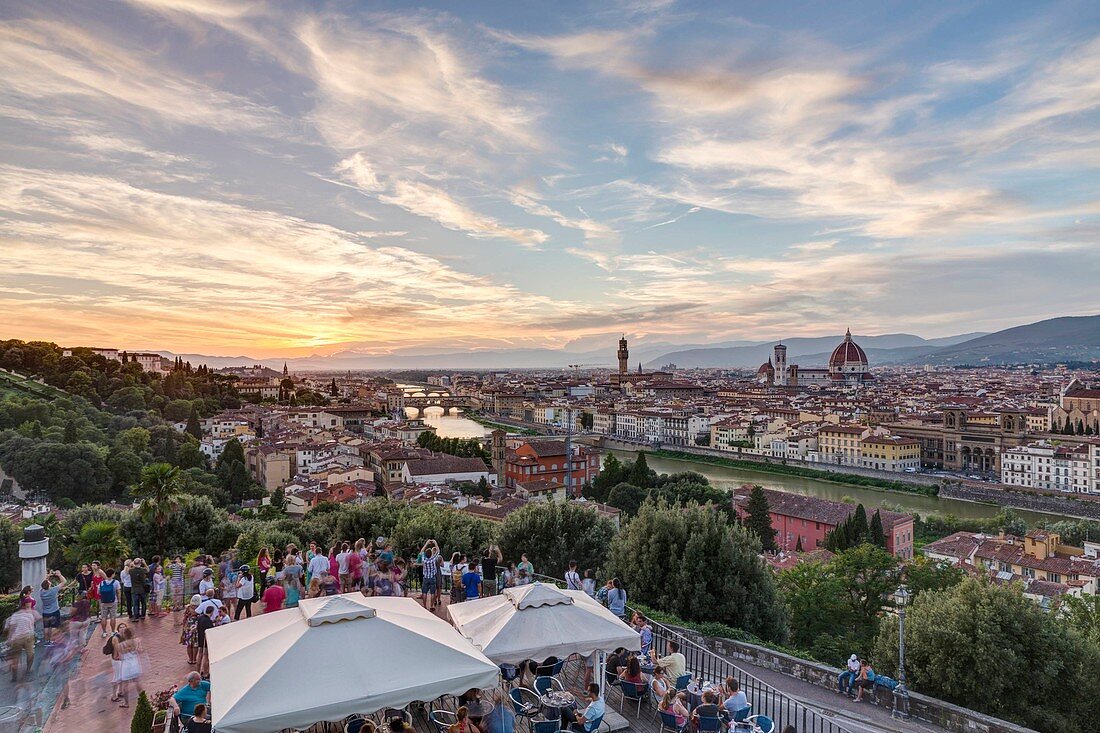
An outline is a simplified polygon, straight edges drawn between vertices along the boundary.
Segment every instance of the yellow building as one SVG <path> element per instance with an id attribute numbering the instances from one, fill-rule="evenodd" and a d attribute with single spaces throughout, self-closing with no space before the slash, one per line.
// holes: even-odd
<path id="1" fill-rule="evenodd" d="M 863 435 L 869 432 L 867 427 L 844 425 L 822 425 L 818 431 L 818 453 L 822 462 L 852 465 L 860 465 L 860 445 Z"/>
<path id="2" fill-rule="evenodd" d="M 889 436 L 870 435 L 862 439 L 860 444 L 861 456 L 861 465 L 866 468 L 878 470 L 895 472 L 914 471 L 920 468 L 921 448 L 920 442 L 914 439 Z"/>

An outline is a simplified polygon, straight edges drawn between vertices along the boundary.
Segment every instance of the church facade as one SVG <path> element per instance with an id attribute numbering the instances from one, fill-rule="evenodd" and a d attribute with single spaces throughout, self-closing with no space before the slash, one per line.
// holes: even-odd
<path id="1" fill-rule="evenodd" d="M 761 383 L 771 386 L 791 387 L 822 386 L 857 386 L 872 379 L 866 354 L 853 340 L 849 329 L 843 341 L 832 351 L 827 368 L 801 368 L 796 364 L 787 364 L 787 347 L 781 343 L 775 345 L 772 357 L 757 370 L 757 378 Z"/>

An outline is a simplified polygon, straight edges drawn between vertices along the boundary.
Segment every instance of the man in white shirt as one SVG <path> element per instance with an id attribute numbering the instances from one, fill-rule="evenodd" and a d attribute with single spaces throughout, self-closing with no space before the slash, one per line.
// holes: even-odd
<path id="1" fill-rule="evenodd" d="M 655 663 L 663 668 L 674 683 L 681 676 L 686 673 L 686 660 L 683 654 L 679 650 L 679 644 L 674 641 L 669 641 L 668 646 L 669 654 L 657 659 L 655 651 L 651 651 L 651 655 L 654 659 Z"/>
<path id="2" fill-rule="evenodd" d="M 215 586 L 213 579 L 213 571 L 210 567 L 204 570 L 202 579 L 199 584 L 198 589 L 199 594 L 205 596 L 209 590 L 213 590 Z"/>
<path id="3" fill-rule="evenodd" d="M 341 588 L 341 592 L 350 592 L 352 589 L 352 579 L 350 574 L 349 565 L 350 547 L 349 543 L 344 542 L 341 547 L 341 551 L 336 557 Z"/>
<path id="4" fill-rule="evenodd" d="M 576 561 L 569 561 L 568 569 L 565 575 L 565 580 L 567 585 L 567 589 L 572 590 L 583 590 L 580 576 L 577 570 L 577 565 Z"/>
<path id="5" fill-rule="evenodd" d="M 223 604 L 219 599 L 215 598 L 215 590 L 211 588 L 205 592 L 205 597 L 200 603 L 196 610 L 198 615 L 202 615 L 206 613 L 206 608 L 213 607 L 215 611 L 214 616 L 216 617 Z"/>
<path id="6" fill-rule="evenodd" d="M 330 563 L 328 557 L 319 551 L 310 559 L 308 567 L 309 574 L 309 578 L 320 578 L 323 573 L 328 571 Z"/>

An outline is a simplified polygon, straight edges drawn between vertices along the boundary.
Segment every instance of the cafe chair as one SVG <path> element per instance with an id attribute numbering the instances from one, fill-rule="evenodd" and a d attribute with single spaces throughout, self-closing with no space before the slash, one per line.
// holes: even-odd
<path id="1" fill-rule="evenodd" d="M 775 729 L 775 723 L 769 716 L 761 715 L 750 716 L 745 722 L 752 724 L 754 733 L 772 733 Z"/>
<path id="2" fill-rule="evenodd" d="M 692 677 L 691 673 L 686 673 L 677 677 L 675 684 L 675 689 L 678 691 L 686 690 L 691 681 Z"/>
<path id="3" fill-rule="evenodd" d="M 722 728 L 722 722 L 719 717 L 701 716 L 698 719 L 697 729 L 698 733 L 719 733 Z"/>
<path id="4" fill-rule="evenodd" d="M 661 723 L 658 733 L 664 733 L 667 731 L 671 731 L 671 733 L 680 733 L 681 729 L 674 714 L 667 711 L 658 711 Z"/>
<path id="5" fill-rule="evenodd" d="M 619 684 L 622 694 L 620 702 L 620 713 L 626 701 L 635 702 L 637 705 L 636 716 L 640 715 L 640 707 L 644 698 L 646 685 L 621 680 Z"/>
<path id="6" fill-rule="evenodd" d="M 533 733 L 558 733 L 561 727 L 561 720 L 533 720 Z"/>
<path id="7" fill-rule="evenodd" d="M 451 725 L 458 721 L 457 714 L 447 710 L 438 709 L 432 711 L 429 716 L 430 719 L 437 729 L 438 733 L 447 733 Z"/>
<path id="8" fill-rule="evenodd" d="M 560 681 L 553 677 L 547 676 L 540 676 L 535 678 L 533 685 L 534 689 L 540 697 L 547 694 L 552 691 L 565 691 L 565 687 Z"/>

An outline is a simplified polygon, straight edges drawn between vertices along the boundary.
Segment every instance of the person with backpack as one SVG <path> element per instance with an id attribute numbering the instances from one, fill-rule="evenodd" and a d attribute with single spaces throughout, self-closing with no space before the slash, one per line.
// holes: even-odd
<path id="1" fill-rule="evenodd" d="M 565 574 L 566 587 L 570 590 L 583 590 L 582 581 L 580 575 L 577 570 L 577 561 L 570 561 L 568 565 L 568 569 Z"/>
<path id="2" fill-rule="evenodd" d="M 116 632 L 118 612 L 118 603 L 121 592 L 121 585 L 115 577 L 115 571 L 112 567 L 105 571 L 104 577 L 98 586 L 98 592 L 100 603 L 101 630 L 103 639 L 107 638 L 107 626 L 109 621 L 112 634 Z"/>

